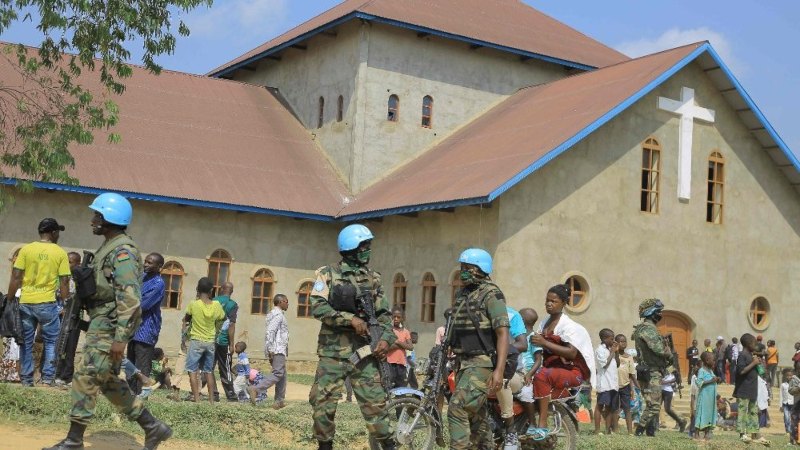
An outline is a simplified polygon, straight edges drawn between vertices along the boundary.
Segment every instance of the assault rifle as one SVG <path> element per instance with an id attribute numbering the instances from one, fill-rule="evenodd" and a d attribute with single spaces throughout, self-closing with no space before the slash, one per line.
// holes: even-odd
<path id="1" fill-rule="evenodd" d="M 66 299 L 66 303 L 59 333 L 56 343 L 56 351 L 54 364 L 56 368 L 56 374 L 60 374 L 63 367 L 67 362 L 70 337 L 76 333 L 79 334 L 81 330 L 87 331 L 89 322 L 82 320 L 85 297 L 84 299 L 81 295 L 94 294 L 93 288 L 86 289 L 86 286 L 81 286 L 77 291 L 70 299 Z M 82 263 L 80 267 L 73 270 L 73 280 L 78 284 L 89 277 L 93 277 L 93 273 L 91 265 L 94 259 L 94 254 L 88 251 L 84 251 Z"/>
<path id="2" fill-rule="evenodd" d="M 682 378 L 681 373 L 678 353 L 676 351 L 673 340 L 672 333 L 668 333 L 664 338 L 672 354 L 673 360 L 673 364 L 675 380 L 679 396 L 679 398 L 682 398 Z"/>
<path id="3" fill-rule="evenodd" d="M 369 345 L 362 346 L 353 353 L 349 358 L 350 362 L 356 365 L 370 356 L 374 356 L 373 353 L 379 342 L 384 331 L 384 327 L 378 322 L 375 310 L 374 299 L 371 291 L 366 290 L 356 299 L 361 309 L 367 317 L 367 322 L 369 333 L 368 339 Z M 384 359 L 378 361 L 381 383 L 387 392 L 393 387 L 389 363 Z"/>

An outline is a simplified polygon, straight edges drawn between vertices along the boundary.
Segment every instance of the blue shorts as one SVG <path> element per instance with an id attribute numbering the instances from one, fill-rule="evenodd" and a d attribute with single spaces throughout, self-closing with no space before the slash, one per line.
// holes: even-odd
<path id="1" fill-rule="evenodd" d="M 215 355 L 215 346 L 214 342 L 206 342 L 194 340 L 191 340 L 189 344 L 188 355 L 187 353 L 185 369 L 188 373 L 199 371 L 203 373 L 212 373 Z"/>
<path id="2" fill-rule="evenodd" d="M 601 406 L 607 406 L 609 410 L 614 411 L 619 409 L 619 395 L 617 390 L 611 390 L 607 391 L 601 392 L 597 394 L 597 404 Z"/>

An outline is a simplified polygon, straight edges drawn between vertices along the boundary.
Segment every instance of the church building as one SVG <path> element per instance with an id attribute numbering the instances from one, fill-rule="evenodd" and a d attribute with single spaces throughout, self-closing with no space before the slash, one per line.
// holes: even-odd
<path id="1" fill-rule="evenodd" d="M 99 192 L 115 191 L 131 199 L 135 211 L 129 232 L 144 251 L 165 255 L 162 346 L 170 354 L 178 351 L 180 320 L 200 277 L 233 282 L 240 309 L 237 331 L 257 356 L 263 347 L 266 317 L 276 292 L 289 295 L 290 360 L 314 359 L 319 322 L 310 315 L 309 297 L 316 267 L 337 261 L 336 235 L 348 223 L 364 223 L 375 233 L 371 266 L 381 272 L 386 296 L 406 309 L 407 327 L 420 333 L 420 351 L 425 354 L 459 286 L 457 255 L 468 246 L 484 247 L 495 257 L 494 279 L 513 308 L 532 307 L 543 316 L 547 288 L 566 281 L 574 289 L 567 313 L 587 328 L 594 339 L 604 326 L 630 336 L 642 298 L 659 297 L 667 307 L 661 331 L 672 333 L 682 359 L 691 340 L 753 333 L 777 340 L 782 355 L 793 354 L 800 273 L 800 163 L 707 41 L 632 59 L 517 0 L 348 0 L 202 76 L 164 70 L 158 77 L 136 67 L 124 94 L 114 99 L 120 107 L 119 144 L 97 137 L 92 145 L 72 147 L 78 186 L 36 182 L 33 194 L 14 193 L 17 201 L 0 214 L 0 273 L 10 273 L 9 257 L 23 244 L 34 240 L 39 219 L 52 216 L 67 226 L 59 242 L 68 250 L 96 249 L 102 241 L 91 233 L 89 203 Z M 20 81 L 6 61 L 0 64 L 0 79 L 5 85 Z"/>

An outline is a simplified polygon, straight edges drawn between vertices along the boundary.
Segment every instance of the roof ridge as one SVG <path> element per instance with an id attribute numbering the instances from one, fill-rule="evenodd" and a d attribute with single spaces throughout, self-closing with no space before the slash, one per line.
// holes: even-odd
<path id="1" fill-rule="evenodd" d="M 227 79 L 216 77 L 209 77 L 204 75 L 191 73 L 162 67 L 159 74 L 153 72 L 142 64 L 126 62 L 124 64 L 133 68 L 143 69 L 148 74 L 158 76 L 162 73 L 166 73 L 184 76 L 217 82 L 228 82 L 260 88 L 268 88 L 270 87 L 237 80 Z M 39 50 L 39 47 L 17 42 L 18 43 L 0 40 L 0 46 L 16 46 L 20 45 L 31 50 Z M 61 52 L 61 56 L 79 56 L 75 53 L 65 52 Z M 91 58 L 96 62 L 100 62 L 103 60 L 96 58 Z M 121 78 L 121 80 L 129 80 L 130 77 L 126 78 Z"/>

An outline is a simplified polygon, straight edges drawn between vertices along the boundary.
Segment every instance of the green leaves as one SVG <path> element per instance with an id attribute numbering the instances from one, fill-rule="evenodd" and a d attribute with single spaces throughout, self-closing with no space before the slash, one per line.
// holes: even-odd
<path id="1" fill-rule="evenodd" d="M 0 37 L 11 24 L 20 20 L 29 20 L 44 36 L 37 50 L 20 45 L 4 46 L 0 62 L 15 65 L 20 81 L 0 80 L 0 159 L 8 174 L 30 186 L 30 181 L 47 181 L 75 185 L 79 181 L 68 174 L 75 162 L 69 151 L 70 144 L 92 144 L 96 130 L 111 128 L 119 122 L 120 111 L 111 99 L 116 95 L 124 95 L 126 79 L 132 76 L 134 70 L 129 66 L 131 42 L 140 42 L 144 51 L 141 62 L 148 71 L 157 74 L 162 70 L 155 60 L 158 55 L 174 53 L 176 42 L 172 22 L 175 9 L 187 11 L 199 5 L 211 5 L 211 0 L 0 0 Z M 177 27 L 179 36 L 189 36 L 189 29 L 180 20 Z M 120 142 L 121 136 L 110 132 L 107 141 L 112 144 Z M 94 86 L 99 79 L 101 89 L 89 90 L 86 86 Z M 0 212 L 5 203 L 0 186 Z M 0 170 L 0 178 L 7 176 Z"/>

